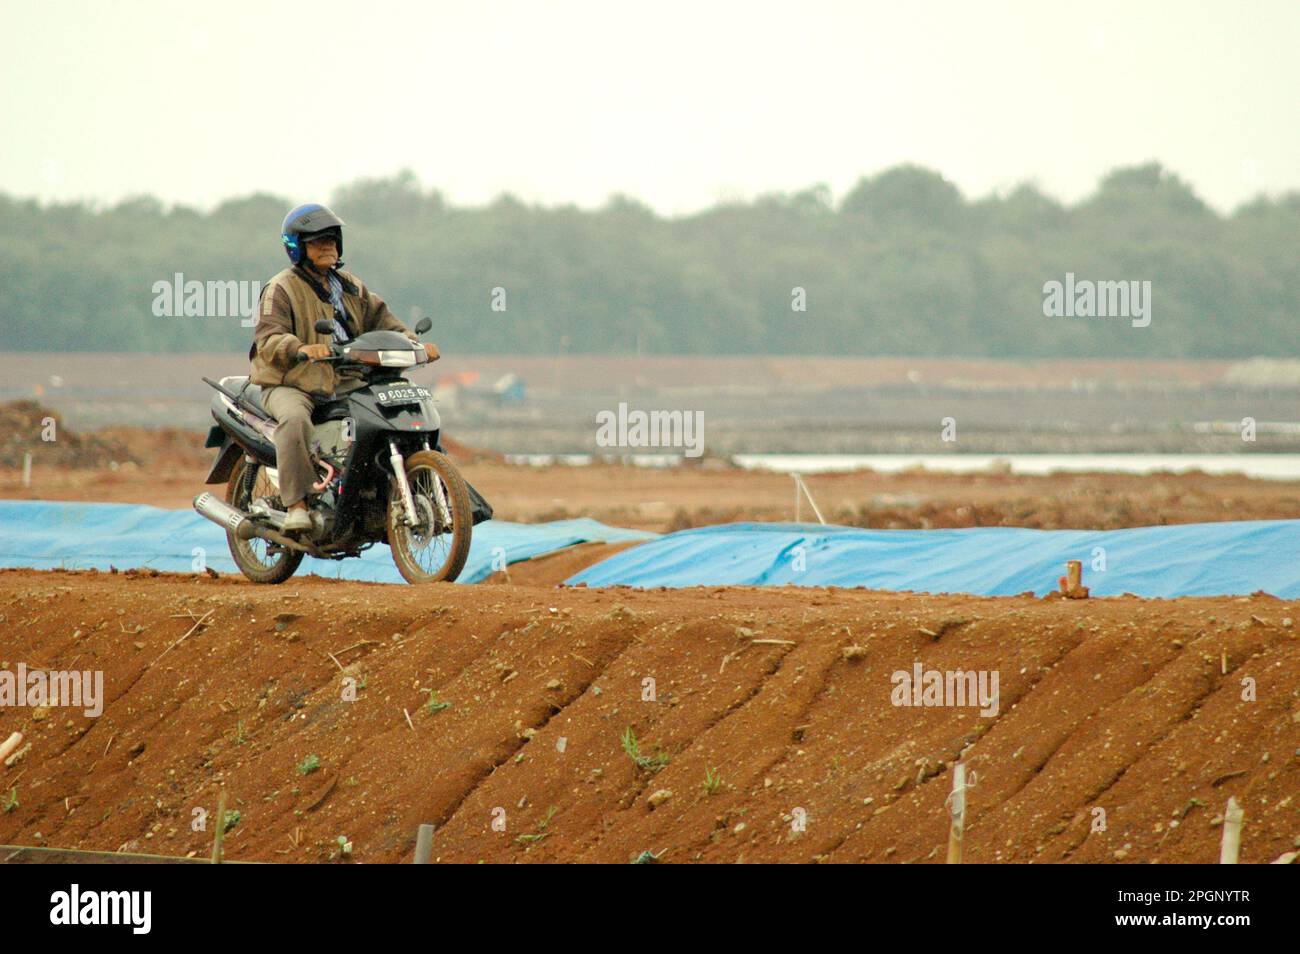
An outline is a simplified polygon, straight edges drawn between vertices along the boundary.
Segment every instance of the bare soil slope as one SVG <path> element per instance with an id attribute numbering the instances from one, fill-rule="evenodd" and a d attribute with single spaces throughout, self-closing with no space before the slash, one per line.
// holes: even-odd
<path id="1" fill-rule="evenodd" d="M 222 786 L 240 815 L 225 842 L 232 860 L 328 861 L 344 835 L 360 862 L 409 861 L 418 823 L 436 824 L 434 856 L 444 862 L 627 861 L 649 850 L 665 861 L 942 861 L 951 764 L 960 756 L 978 777 L 970 794 L 965 856 L 972 862 L 1206 862 L 1216 860 L 1221 809 L 1232 794 L 1246 807 L 1242 861 L 1272 862 L 1300 837 L 1300 605 L 1266 597 L 1165 601 L 942 597 L 822 589 L 564 590 L 533 585 L 397 587 L 303 578 L 274 589 L 224 577 L 1 571 L 0 662 L 56 669 L 103 669 L 107 702 L 98 720 L 64 709 L 0 708 L 0 739 L 20 729 L 33 744 L 23 761 L 0 771 L 0 843 L 183 854 L 210 850 L 212 831 L 193 832 L 194 809 L 214 810 Z M 970 707 L 892 706 L 893 671 L 925 669 L 997 671 L 1000 711 L 986 718 Z M 620 741 L 630 727 L 647 766 L 638 768 Z M 348 676 L 356 680 L 356 701 L 344 701 Z"/>

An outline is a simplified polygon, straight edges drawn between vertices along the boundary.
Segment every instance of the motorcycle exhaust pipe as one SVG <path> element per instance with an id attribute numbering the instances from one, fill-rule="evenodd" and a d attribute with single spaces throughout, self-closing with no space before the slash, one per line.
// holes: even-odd
<path id="1" fill-rule="evenodd" d="M 193 507 L 201 515 L 242 539 L 250 539 L 241 531 L 248 522 L 247 516 L 223 501 L 210 492 L 204 492 L 194 498 Z"/>
<path id="2" fill-rule="evenodd" d="M 234 508 L 210 492 L 205 492 L 194 498 L 193 507 L 198 513 L 245 541 L 258 537 L 295 550 L 308 551 L 307 547 L 275 530 L 257 525 L 242 512 Z"/>

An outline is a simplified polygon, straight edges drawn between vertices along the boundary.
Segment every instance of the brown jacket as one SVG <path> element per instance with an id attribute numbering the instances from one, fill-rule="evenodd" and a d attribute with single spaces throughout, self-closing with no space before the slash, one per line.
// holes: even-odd
<path id="1" fill-rule="evenodd" d="M 334 392 L 341 380 L 331 363 L 296 360 L 297 351 L 304 344 L 331 343 L 331 336 L 318 333 L 313 325 L 320 319 L 333 320 L 334 315 L 326 285 L 300 265 L 285 269 L 272 278 L 262 290 L 257 309 L 257 322 L 249 355 L 252 362 L 251 382 L 261 386 L 291 386 L 310 393 L 326 395 Z M 360 280 L 349 272 L 336 270 L 342 285 L 348 327 L 353 336 L 374 330 L 393 330 L 419 341 L 391 312 L 383 300 L 369 291 Z"/>

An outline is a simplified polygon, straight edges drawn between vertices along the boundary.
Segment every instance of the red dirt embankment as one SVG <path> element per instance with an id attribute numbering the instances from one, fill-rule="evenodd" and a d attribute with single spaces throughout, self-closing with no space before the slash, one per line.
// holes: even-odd
<path id="1" fill-rule="evenodd" d="M 213 831 L 192 831 L 195 808 L 213 812 L 222 786 L 240 817 L 225 839 L 228 858 L 273 861 L 326 861 L 346 837 L 355 861 L 409 861 L 418 823 L 435 823 L 434 857 L 443 861 L 625 861 L 651 850 L 664 861 L 942 861 L 951 764 L 960 756 L 978 777 L 968 799 L 967 861 L 1216 861 L 1223 807 L 1231 794 L 1246 808 L 1242 861 L 1265 863 L 1294 848 L 1300 827 L 1300 604 L 1265 597 L 1165 601 L 942 597 L 823 589 L 561 590 L 536 586 L 398 587 L 304 578 L 273 588 L 202 576 L 0 571 L 0 655 L 9 668 L 103 669 L 106 704 L 98 720 L 67 709 L 0 708 L 0 739 L 20 729 L 33 744 L 23 761 L 0 771 L 0 843 L 180 854 L 209 852 Z M 894 671 L 911 671 L 915 661 L 934 670 L 985 670 L 999 673 L 999 712 L 986 717 L 973 707 L 914 708 L 891 705 Z M 638 768 L 619 741 L 630 727 L 643 757 L 666 756 L 667 765 Z M 356 701 L 345 701 L 346 677 L 355 679 Z M 199 617 L 208 623 L 178 644 Z"/>

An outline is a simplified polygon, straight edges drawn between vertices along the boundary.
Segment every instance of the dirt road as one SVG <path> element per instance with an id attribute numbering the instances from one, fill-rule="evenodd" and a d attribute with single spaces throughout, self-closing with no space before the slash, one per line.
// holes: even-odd
<path id="1" fill-rule="evenodd" d="M 1009 526 L 1108 529 L 1159 524 L 1300 517 L 1300 482 L 1198 474 L 1069 474 L 1022 476 L 996 472 L 948 474 L 919 471 L 900 473 L 826 473 L 804 478 L 828 522 L 878 528 Z M 788 521 L 796 518 L 794 483 L 788 475 L 749 471 L 709 458 L 704 464 L 661 469 L 615 464 L 529 467 L 507 464 L 501 455 L 448 442 L 448 449 L 468 479 L 493 503 L 498 518 L 529 523 L 584 515 L 615 525 L 662 531 L 741 520 Z M 0 498 L 122 502 L 185 509 L 203 488 L 214 452 L 203 448 L 204 433 L 177 429 L 105 428 L 80 434 L 62 425 L 58 442 L 36 440 L 49 409 L 27 402 L 0 406 L 0 433 L 28 434 L 26 442 L 0 443 Z M 30 486 L 24 485 L 20 464 L 25 450 L 34 455 Z M 805 502 L 801 517 L 814 519 Z"/>
<path id="2" fill-rule="evenodd" d="M 922 528 L 988 526 L 1109 529 L 1159 524 L 1300 517 L 1300 483 L 1250 479 L 1242 476 L 1093 474 L 1038 476 L 918 472 L 898 474 L 861 473 L 812 475 L 804 479 L 829 522 L 881 528 Z M 529 467 L 484 461 L 462 463 L 463 474 L 492 502 L 499 519 L 532 522 L 586 515 L 613 525 L 661 531 L 739 520 L 789 521 L 795 518 L 794 485 L 787 475 L 728 469 L 675 468 L 666 470 L 617 465 Z M 129 465 L 91 470 L 34 467 L 31 488 L 22 487 L 20 471 L 0 469 L 0 498 L 107 501 L 188 509 L 208 471 L 203 463 L 183 465 L 175 462 L 158 466 Z M 814 519 L 805 502 L 802 518 Z"/>

